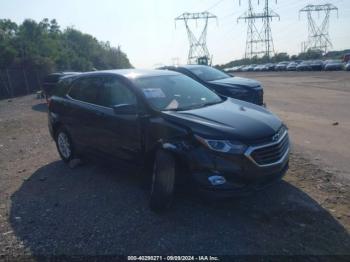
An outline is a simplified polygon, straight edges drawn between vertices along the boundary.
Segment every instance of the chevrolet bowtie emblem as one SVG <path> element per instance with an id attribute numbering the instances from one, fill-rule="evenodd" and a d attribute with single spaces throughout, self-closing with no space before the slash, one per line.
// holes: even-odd
<path id="1" fill-rule="evenodd" d="M 273 142 L 274 141 L 278 141 L 280 137 L 280 134 L 278 133 L 276 134 L 272 137 Z"/>

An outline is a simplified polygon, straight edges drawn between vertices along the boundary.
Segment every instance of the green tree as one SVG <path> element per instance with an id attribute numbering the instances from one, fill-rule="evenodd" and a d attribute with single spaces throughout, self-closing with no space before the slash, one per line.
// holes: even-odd
<path id="1" fill-rule="evenodd" d="M 72 28 L 68 28 L 62 31 L 59 25 L 55 19 L 50 20 L 46 18 L 38 23 L 30 19 L 26 19 L 23 23 L 19 25 L 9 20 L 0 20 L 0 66 L 3 68 L 13 67 L 30 68 L 34 68 L 50 72 L 55 70 L 68 71 L 87 71 L 95 69 L 107 69 L 128 68 L 132 67 L 127 56 L 120 48 L 111 47 L 109 42 L 100 42 L 91 35 L 82 33 L 78 30 Z"/>

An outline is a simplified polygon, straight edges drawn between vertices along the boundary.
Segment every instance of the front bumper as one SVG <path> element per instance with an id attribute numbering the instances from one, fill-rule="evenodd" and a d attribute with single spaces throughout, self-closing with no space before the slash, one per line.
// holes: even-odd
<path id="1" fill-rule="evenodd" d="M 262 146 L 250 146 L 244 154 L 240 155 L 232 155 L 214 152 L 203 147 L 199 147 L 191 151 L 188 155 L 187 162 L 189 166 L 192 179 L 199 191 L 217 197 L 222 197 L 243 196 L 266 187 L 281 179 L 287 172 L 289 165 L 289 155 L 290 149 L 287 130 L 284 135 L 276 142 L 265 144 L 268 147 L 277 147 L 284 150 L 280 153 L 280 157 L 270 164 L 254 162 L 250 154 L 253 149 L 260 150 Z M 222 177 L 224 182 L 215 186 L 210 180 L 215 176 Z"/>
<path id="2" fill-rule="evenodd" d="M 211 176 L 218 175 L 218 173 L 209 172 L 195 173 L 191 174 L 193 179 L 196 187 L 199 192 L 204 194 L 213 198 L 227 198 L 234 197 L 247 196 L 257 191 L 260 191 L 281 180 L 286 173 L 289 167 L 288 161 L 282 169 L 275 173 L 267 174 L 260 173 L 256 174 L 262 176 L 248 182 L 236 181 L 234 179 L 230 179 L 224 184 L 216 186 L 211 185 L 208 179 Z M 231 175 L 227 173 L 225 174 L 219 174 L 227 179 Z"/>

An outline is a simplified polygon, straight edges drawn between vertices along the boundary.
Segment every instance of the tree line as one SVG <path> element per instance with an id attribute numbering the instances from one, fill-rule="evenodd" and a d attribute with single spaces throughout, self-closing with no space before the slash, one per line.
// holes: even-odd
<path id="1" fill-rule="evenodd" d="M 0 69 L 16 68 L 27 69 L 34 69 L 46 72 L 61 71 L 85 71 L 110 69 L 131 68 L 132 66 L 126 54 L 122 51 L 120 47 L 112 47 L 109 42 L 102 42 L 90 35 L 73 28 L 67 28 L 62 30 L 55 19 L 51 20 L 45 18 L 39 23 L 33 20 L 29 19 L 24 20 L 20 25 L 8 19 L 0 19 Z"/>

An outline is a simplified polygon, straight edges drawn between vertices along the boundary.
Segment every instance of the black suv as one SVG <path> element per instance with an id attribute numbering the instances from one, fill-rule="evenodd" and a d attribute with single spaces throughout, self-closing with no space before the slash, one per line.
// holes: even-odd
<path id="1" fill-rule="evenodd" d="M 219 96 L 198 82 L 182 74 L 170 71 L 152 70 L 116 70 L 85 73 L 60 81 L 49 104 L 49 130 L 56 143 L 61 158 L 66 162 L 86 152 L 96 151 L 136 165 L 149 166 L 152 174 L 152 184 L 150 204 L 154 210 L 169 207 L 177 181 L 192 181 L 196 187 L 202 191 L 222 197 L 244 194 L 261 188 L 281 178 L 288 168 L 289 152 L 289 142 L 288 131 L 280 119 L 262 107 L 239 100 Z"/>
<path id="2" fill-rule="evenodd" d="M 186 75 L 206 86 L 217 93 L 217 94 L 238 99 L 256 104 L 262 106 L 264 103 L 264 98 L 263 100 L 264 92 L 262 87 L 259 82 L 251 79 L 236 77 L 228 74 L 215 68 L 209 66 L 199 65 L 186 65 L 184 66 L 170 66 L 159 68 L 162 69 L 169 70 L 178 72 Z"/>

